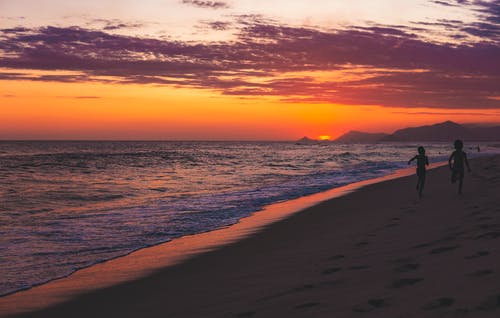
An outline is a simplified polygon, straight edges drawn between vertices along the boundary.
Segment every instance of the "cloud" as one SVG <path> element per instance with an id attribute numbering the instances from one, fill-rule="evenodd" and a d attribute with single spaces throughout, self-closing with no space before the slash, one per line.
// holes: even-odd
<path id="1" fill-rule="evenodd" d="M 231 22 L 223 21 L 209 21 L 202 23 L 207 26 L 208 26 L 211 30 L 222 31 L 230 29 L 230 28 L 232 24 Z"/>
<path id="2" fill-rule="evenodd" d="M 91 81 L 166 85 L 214 90 L 223 94 L 244 97 L 274 96 L 290 102 L 335 103 L 408 107 L 425 107 L 454 109 L 477 108 L 500 108 L 500 100 L 493 98 L 500 95 L 500 44 L 486 34 L 483 41 L 459 43 L 455 42 L 435 43 L 418 36 L 411 27 L 379 25 L 330 30 L 287 25 L 257 17 L 236 18 L 233 26 L 238 29 L 233 41 L 197 43 L 155 39 L 121 35 L 75 27 L 47 27 L 35 29 L 7 29 L 0 31 L 0 50 L 4 56 L 0 61 L 0 79 L 15 79 L 70 82 Z M 40 75 L 40 71 L 55 72 L 64 71 L 72 74 Z M 35 75 L 25 71 L 29 69 L 39 71 Z"/>
<path id="3" fill-rule="evenodd" d="M 125 29 L 130 29 L 143 27 L 145 25 L 142 23 L 124 21 L 117 19 L 107 19 L 97 18 L 99 19 L 95 19 L 89 20 L 91 21 L 87 23 L 88 26 L 92 26 L 99 25 L 101 29 L 107 31 L 111 31 Z"/>
<path id="4" fill-rule="evenodd" d="M 23 27 L 12 27 L 14 28 L 10 28 L 0 29 L 0 31 L 3 33 L 18 33 L 27 32 L 31 31 L 31 29 Z"/>
<path id="5" fill-rule="evenodd" d="M 125 29 L 134 28 L 138 28 L 144 26 L 141 24 L 135 24 L 117 23 L 110 23 L 103 27 L 104 30 L 112 30 Z"/>
<path id="6" fill-rule="evenodd" d="M 0 20 L 16 21 L 17 20 L 26 20 L 26 17 L 22 16 L 0 16 Z"/>
<path id="7" fill-rule="evenodd" d="M 434 3 L 445 6 L 461 7 L 472 10 L 480 21 L 473 22 L 463 26 L 461 21 L 456 21 L 452 24 L 463 32 L 470 35 L 498 42 L 500 41 L 500 0 L 494 0 L 486 1 L 484 0 L 451 0 L 447 1 L 431 1 Z"/>
<path id="8" fill-rule="evenodd" d="M 430 1 L 433 3 L 445 6 L 456 7 L 460 6 L 457 4 L 444 1 L 441 1 L 437 0 L 435 1 Z"/>
<path id="9" fill-rule="evenodd" d="M 247 87 L 240 91 L 230 91 L 229 94 L 240 95 L 268 95 L 285 96 L 284 100 L 291 102 L 359 104 L 372 105 L 381 105 L 399 107 L 419 107 L 442 108 L 499 108 L 500 102 L 489 99 L 492 91 L 498 91 L 495 84 L 499 77 L 481 78 L 460 78 L 460 74 L 455 73 L 456 78 L 450 80 L 451 73 L 427 72 L 418 72 L 409 70 L 405 72 L 398 71 L 394 72 L 388 71 L 371 74 L 369 78 L 357 80 L 352 80 L 341 82 L 318 82 L 313 78 L 306 78 L 284 79 L 273 81 L 262 87 Z"/>
<path id="10" fill-rule="evenodd" d="M 58 98 L 62 98 L 79 99 L 100 99 L 103 97 L 99 96 L 94 96 L 88 95 L 90 96 L 58 96 Z"/>
<path id="11" fill-rule="evenodd" d="M 394 111 L 391 113 L 395 114 L 416 115 L 437 115 L 448 116 L 452 115 L 457 116 L 468 116 L 495 117 L 500 117 L 500 114 L 480 112 L 479 113 L 475 112 L 452 112 L 454 113 L 446 112 L 416 112 L 398 111 Z"/>
<path id="12" fill-rule="evenodd" d="M 228 8 L 230 7 L 228 3 L 224 1 L 212 1 L 192 0 L 182 0 L 182 4 L 187 4 L 201 8 L 219 9 Z"/>
<path id="13" fill-rule="evenodd" d="M 10 72 L 2 71 L 0 68 L 0 80 L 13 80 L 28 81 L 51 82 L 73 83 L 84 82 L 92 82 L 90 81 L 99 82 L 104 82 L 111 83 L 117 81 L 112 81 L 100 78 L 100 79 L 90 77 L 84 74 L 57 74 L 59 75 L 51 74 L 33 74 L 26 71 L 21 73 Z"/>

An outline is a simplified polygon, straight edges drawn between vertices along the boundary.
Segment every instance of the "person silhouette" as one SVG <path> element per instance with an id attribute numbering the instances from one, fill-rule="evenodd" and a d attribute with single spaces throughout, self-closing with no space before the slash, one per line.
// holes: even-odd
<path id="1" fill-rule="evenodd" d="M 450 155 L 449 160 L 449 167 L 452 172 L 451 178 L 451 182 L 454 183 L 458 180 L 459 181 L 458 190 L 458 194 L 462 194 L 462 190 L 464 175 L 464 165 L 467 166 L 468 172 L 472 172 L 471 171 L 467 158 L 466 154 L 463 150 L 463 142 L 457 138 L 454 143 L 455 151 Z"/>
<path id="2" fill-rule="evenodd" d="M 425 184 L 426 174 L 426 164 L 428 167 L 429 163 L 428 158 L 425 154 L 425 148 L 419 145 L 418 150 L 418 154 L 408 161 L 408 166 L 413 160 L 417 160 L 417 166 L 416 173 L 418 178 L 416 188 L 419 192 L 419 196 L 421 199 L 423 190 Z"/>

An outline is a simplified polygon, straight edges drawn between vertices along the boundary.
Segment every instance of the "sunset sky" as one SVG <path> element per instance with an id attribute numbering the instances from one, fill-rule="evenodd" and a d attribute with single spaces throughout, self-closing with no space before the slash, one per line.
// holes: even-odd
<path id="1" fill-rule="evenodd" d="M 79 1 L 57 0 L 0 0 L 0 139 L 91 139 L 218 140 L 292 140 L 302 137 L 337 136 L 352 129 L 374 132 L 391 132 L 399 128 L 451 120 L 461 123 L 500 123 L 500 0 L 225 0 L 215 1 L 193 0 L 93 0 Z"/>

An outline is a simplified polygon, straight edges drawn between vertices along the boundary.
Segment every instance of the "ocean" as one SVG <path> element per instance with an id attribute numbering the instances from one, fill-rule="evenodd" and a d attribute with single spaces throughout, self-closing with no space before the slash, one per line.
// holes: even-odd
<path id="1" fill-rule="evenodd" d="M 416 143 L 346 145 L 331 143 L 301 144 L 290 142 L 65 142 L 8 142 L 0 142 L 0 295 L 5 295 L 69 275 L 79 269 L 130 253 L 135 250 L 161 243 L 183 236 L 209 231 L 232 224 L 267 205 L 308 195 L 355 182 L 385 175 L 407 166 L 407 161 L 416 154 Z M 431 163 L 446 160 L 453 149 L 450 143 L 425 144 Z M 482 153 L 499 150 L 481 144 Z M 469 150 L 471 156 L 477 155 L 474 150 Z"/>

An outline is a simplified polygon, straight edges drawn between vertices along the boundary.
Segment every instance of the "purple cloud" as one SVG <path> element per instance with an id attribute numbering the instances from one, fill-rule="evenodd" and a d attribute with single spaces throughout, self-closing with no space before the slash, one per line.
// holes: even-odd
<path id="1" fill-rule="evenodd" d="M 229 4 L 227 2 L 223 1 L 212 1 L 192 0 L 182 0 L 182 3 L 192 5 L 201 8 L 220 9 L 225 8 L 229 8 Z"/>
<path id="2" fill-rule="evenodd" d="M 392 113 L 396 114 L 415 115 L 439 115 L 448 116 L 451 114 L 448 112 L 417 112 L 397 111 L 393 111 Z M 468 112 L 454 112 L 453 115 L 464 116 L 477 116 L 496 117 L 500 117 L 500 114 L 490 113 L 480 112 L 482 113 Z"/>
<path id="3" fill-rule="evenodd" d="M 1 30 L 0 35 L 0 51 L 4 53 L 0 66 L 7 70 L 0 73 L 0 79 L 26 79 L 38 81 L 60 81 L 64 82 L 97 81 L 152 84 L 209 89 L 240 97 L 276 96 L 288 101 L 356 104 L 409 107 L 426 107 L 455 109 L 476 108 L 500 108 L 500 86 L 500 46 L 490 34 L 484 34 L 485 41 L 457 43 L 432 43 L 416 35 L 411 27 L 391 26 L 356 27 L 339 30 L 322 30 L 284 25 L 275 22 L 249 18 L 239 25 L 237 39 L 229 42 L 197 43 L 154 39 L 110 34 L 106 32 L 73 27 L 67 28 L 48 27 L 37 29 Z M 52 71 L 73 71 L 77 75 L 33 75 L 12 71 L 18 69 L 28 69 Z M 341 72 L 345 79 L 333 77 L 320 80 L 314 76 L 314 72 Z"/>
<path id="4" fill-rule="evenodd" d="M 138 28 L 144 25 L 141 24 L 137 24 L 137 23 L 132 24 L 122 23 L 109 23 L 103 27 L 103 30 L 117 30 L 121 29 Z"/>
<path id="5" fill-rule="evenodd" d="M 431 2 L 446 6 L 451 6 L 467 8 L 475 12 L 479 20 L 478 22 L 473 22 L 465 26 L 461 26 L 462 22 L 457 20 L 453 23 L 455 27 L 459 27 L 464 33 L 474 36 L 484 38 L 498 42 L 500 41 L 500 0 L 485 1 L 483 0 L 458 0 L 440 1 L 436 0 Z"/>
<path id="6" fill-rule="evenodd" d="M 59 96 L 57 97 L 62 98 L 79 99 L 100 99 L 103 97 L 99 96 L 94 96 L 90 95 L 88 96 Z"/>
<path id="7" fill-rule="evenodd" d="M 227 30 L 231 27 L 232 23 L 231 22 L 219 21 L 208 21 L 204 23 L 204 24 L 210 28 L 210 29 L 218 31 L 222 31 Z"/>
<path id="8" fill-rule="evenodd" d="M 100 25 L 100 28 L 105 31 L 111 31 L 123 29 L 130 29 L 143 27 L 144 25 L 143 23 L 129 22 L 124 21 L 117 19 L 105 19 L 99 18 L 97 19 L 92 19 L 87 25 L 91 27 L 95 25 L 96 24 Z"/>
<path id="9" fill-rule="evenodd" d="M 459 6 L 458 4 L 454 3 L 452 3 L 444 1 L 434 0 L 436 1 L 430 1 L 433 3 L 441 5 L 446 6 L 456 7 Z"/>

